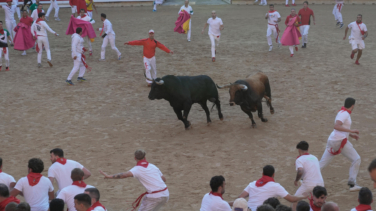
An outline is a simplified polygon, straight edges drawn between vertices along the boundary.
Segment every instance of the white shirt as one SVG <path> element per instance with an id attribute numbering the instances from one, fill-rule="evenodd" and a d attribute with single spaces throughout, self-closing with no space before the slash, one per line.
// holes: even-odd
<path id="1" fill-rule="evenodd" d="M 209 193 L 208 193 L 206 194 L 205 194 L 202 200 L 200 211 L 232 211 L 232 210 L 229 204 L 220 197 L 219 196 L 215 196 Z"/>
<path id="2" fill-rule="evenodd" d="M 210 18 L 208 19 L 207 24 L 209 24 L 209 29 L 208 34 L 211 35 L 211 34 L 215 36 L 219 36 L 221 35 L 220 26 L 223 25 L 222 19 L 218 17 L 214 18 L 216 19 Z"/>
<path id="3" fill-rule="evenodd" d="M 279 183 L 273 182 L 269 182 L 263 186 L 262 187 L 258 187 L 255 185 L 257 181 L 253 181 L 243 190 L 249 193 L 248 207 L 251 208 L 252 211 L 256 211 L 258 206 L 262 205 L 265 200 L 271 197 L 282 198 L 287 197 L 288 193 Z"/>
<path id="4" fill-rule="evenodd" d="M 72 36 L 72 58 L 73 58 L 79 54 L 82 54 L 83 52 L 83 46 L 84 40 L 79 34 L 75 33 Z"/>
<path id="5" fill-rule="evenodd" d="M 342 111 L 342 110 L 338 112 L 336 118 L 335 117 L 335 122 L 338 120 L 342 122 L 343 123 L 342 126 L 347 129 L 350 129 L 351 127 L 351 123 L 352 123 L 350 114 L 346 111 Z M 342 140 L 346 138 L 348 138 L 349 134 L 348 132 L 339 131 L 335 129 L 334 129 L 330 135 L 328 139 L 331 140 Z"/>
<path id="6" fill-rule="evenodd" d="M 53 191 L 54 189 L 52 184 L 50 180 L 46 177 L 42 176 L 37 184 L 33 186 L 30 186 L 27 177 L 22 177 L 17 183 L 15 187 L 15 189 L 16 189 L 22 192 L 25 200 L 30 206 L 31 207 L 31 211 L 47 211 L 49 208 L 49 197 L 48 193 Z"/>
<path id="7" fill-rule="evenodd" d="M 15 10 L 17 6 L 15 5 L 8 6 L 7 4 L 5 5 L 3 5 L 2 8 L 4 9 L 5 15 L 5 20 L 7 21 L 11 21 L 15 20 L 14 17 Z"/>
<path id="8" fill-rule="evenodd" d="M 281 18 L 280 14 L 278 14 L 280 13 L 274 10 L 274 12 L 270 13 L 272 12 L 268 12 L 268 16 L 269 16 L 268 20 L 268 24 L 274 24 L 272 25 L 278 24 L 278 19 Z"/>
<path id="9" fill-rule="evenodd" d="M 133 176 L 134 177 L 139 180 L 139 181 L 145 188 L 149 193 L 165 189 L 167 187 L 161 177 L 163 175 L 159 169 L 154 165 L 150 163 L 149 163 L 147 168 L 145 168 L 141 166 L 136 166 L 131 169 L 130 172 L 132 172 Z M 149 198 L 153 198 L 168 197 L 169 193 L 168 189 L 159 193 L 147 194 L 148 199 Z"/>
<path id="10" fill-rule="evenodd" d="M 38 19 L 38 9 L 35 9 L 32 13 L 30 17 L 32 17 L 34 22 Z M 42 13 L 44 13 L 44 11 L 42 8 Z"/>
<path id="11" fill-rule="evenodd" d="M 91 23 L 92 24 L 96 23 L 94 22 L 96 21 L 91 18 L 86 14 L 84 15 L 87 15 L 82 18 L 81 16 L 76 17 L 78 18 L 76 19 L 80 19 Z"/>
<path id="12" fill-rule="evenodd" d="M 356 208 L 354 208 L 349 211 L 357 211 Z M 369 211 L 373 211 L 371 210 L 366 210 Z"/>
<path id="13" fill-rule="evenodd" d="M 94 208 L 94 211 L 108 211 L 102 208 L 104 207 L 99 206 L 98 206 Z"/>
<path id="14" fill-rule="evenodd" d="M 59 189 L 57 192 L 57 194 L 64 188 L 72 184 L 73 182 L 71 178 L 71 173 L 74 168 L 79 168 L 83 170 L 84 166 L 77 162 L 72 160 L 67 159 L 67 161 L 65 165 L 63 165 L 57 162 L 53 163 L 48 170 L 48 177 L 52 177 L 55 178 L 58 184 Z"/>
<path id="15" fill-rule="evenodd" d="M 57 196 L 56 198 L 62 199 L 66 204 L 69 211 L 77 211 L 74 206 L 74 197 L 78 194 L 84 193 L 86 188 L 93 188 L 93 186 L 89 185 L 88 184 L 85 188 L 74 185 L 69 185 L 61 190 Z"/>
<path id="16" fill-rule="evenodd" d="M 187 12 L 188 14 L 193 15 L 193 10 L 191 6 L 189 4 L 188 7 L 187 6 L 186 8 L 184 4 L 180 9 L 178 13 L 178 14 L 183 10 Z"/>
<path id="17" fill-rule="evenodd" d="M 34 37 L 36 32 L 37 36 L 47 37 L 47 33 L 46 29 L 47 30 L 53 34 L 55 34 L 55 31 L 52 30 L 45 21 L 41 21 L 37 23 L 35 22 L 33 23 L 31 27 L 31 32 Z"/>
<path id="18" fill-rule="evenodd" d="M 302 174 L 303 183 L 308 184 L 316 185 L 321 184 L 323 187 L 324 183 L 320 169 L 319 161 L 316 156 L 309 154 L 311 155 L 303 155 L 298 158 L 295 163 L 296 167 L 296 171 L 299 168 L 303 168 L 303 176 Z"/>
<path id="19" fill-rule="evenodd" d="M 363 35 L 361 33 L 360 29 L 365 32 L 367 31 L 367 28 L 365 24 L 363 23 L 359 24 L 359 27 L 356 21 L 353 22 L 348 25 L 348 28 L 352 29 L 351 30 L 350 40 L 351 39 L 358 40 L 362 40 Z"/>
<path id="20" fill-rule="evenodd" d="M 0 183 L 1 183 L 5 184 L 8 188 L 10 191 L 10 184 L 12 183 L 16 183 L 16 182 L 13 176 L 10 175 L 6 173 L 2 172 L 0 174 Z"/>
<path id="21" fill-rule="evenodd" d="M 107 19 L 103 22 L 103 31 L 104 33 L 101 34 L 103 35 L 105 33 L 108 35 L 111 34 L 115 35 L 115 32 L 113 31 L 111 22 Z M 100 30 L 101 32 L 102 28 L 99 28 L 99 32 Z"/>

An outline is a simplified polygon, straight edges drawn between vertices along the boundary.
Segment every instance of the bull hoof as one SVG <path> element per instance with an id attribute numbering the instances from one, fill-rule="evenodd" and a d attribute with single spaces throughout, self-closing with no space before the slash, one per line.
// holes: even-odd
<path id="1" fill-rule="evenodd" d="M 252 124 L 252 128 L 257 128 L 257 125 L 256 124 Z"/>
<path id="2" fill-rule="evenodd" d="M 207 122 L 207 126 L 210 126 L 211 124 L 211 122 Z"/>
<path id="3" fill-rule="evenodd" d="M 261 120 L 262 122 L 266 122 L 269 121 L 265 118 L 262 118 Z"/>
<path id="4" fill-rule="evenodd" d="M 190 122 L 188 120 L 189 126 L 184 128 L 187 130 L 192 129 L 192 126 Z"/>
<path id="5" fill-rule="evenodd" d="M 221 120 L 222 121 L 223 121 L 223 117 L 219 119 Z"/>
<path id="6" fill-rule="evenodd" d="M 274 108 L 271 108 L 270 111 L 271 114 L 274 114 Z"/>

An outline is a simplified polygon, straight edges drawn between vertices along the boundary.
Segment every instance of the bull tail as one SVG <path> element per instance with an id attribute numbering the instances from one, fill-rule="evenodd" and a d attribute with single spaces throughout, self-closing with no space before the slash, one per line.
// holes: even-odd
<path id="1" fill-rule="evenodd" d="M 211 112 L 212 112 L 215 105 L 216 105 L 216 101 L 218 101 L 214 98 L 209 98 L 211 99 L 207 99 L 214 104 L 213 105 L 210 111 Z"/>
<path id="2" fill-rule="evenodd" d="M 271 101 L 272 99 L 271 95 L 271 91 L 269 81 L 267 78 L 265 82 L 264 86 L 265 84 L 265 88 L 266 96 L 270 99 L 267 99 L 267 106 L 270 107 L 271 107 Z"/>

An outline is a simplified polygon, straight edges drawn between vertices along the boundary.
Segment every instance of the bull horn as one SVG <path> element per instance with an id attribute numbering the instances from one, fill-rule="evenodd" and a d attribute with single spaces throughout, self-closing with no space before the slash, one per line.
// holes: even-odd
<path id="1" fill-rule="evenodd" d="M 232 85 L 230 84 L 225 85 L 221 86 L 218 86 L 218 84 L 216 84 L 217 88 L 220 89 L 228 88 Z"/>
<path id="2" fill-rule="evenodd" d="M 158 80 L 160 81 L 155 81 L 155 83 L 159 85 L 163 85 L 164 83 L 164 81 L 162 80 Z"/>
<path id="3" fill-rule="evenodd" d="M 248 89 L 249 88 L 245 85 L 239 85 L 240 88 L 244 91 Z"/>
<path id="4" fill-rule="evenodd" d="M 146 76 L 146 73 L 144 73 L 144 77 L 148 80 L 153 82 L 154 80 L 155 79 L 151 79 Z"/>

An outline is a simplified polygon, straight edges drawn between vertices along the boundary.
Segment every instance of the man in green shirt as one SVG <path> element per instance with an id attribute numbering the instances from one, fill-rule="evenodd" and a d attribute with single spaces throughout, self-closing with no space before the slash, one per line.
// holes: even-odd
<path id="1" fill-rule="evenodd" d="M 29 9 L 30 11 L 29 17 L 36 8 L 37 10 L 37 8 L 39 4 L 40 0 L 36 0 L 36 3 L 32 4 Z"/>
<path id="2" fill-rule="evenodd" d="M 6 66 L 6 70 L 4 71 L 9 71 L 9 58 L 8 43 L 8 39 L 12 44 L 12 39 L 11 39 L 9 31 L 7 29 L 3 29 L 3 23 L 4 22 L 0 21 L 0 72 L 2 68 L 2 54 L 4 55 Z"/>

